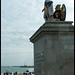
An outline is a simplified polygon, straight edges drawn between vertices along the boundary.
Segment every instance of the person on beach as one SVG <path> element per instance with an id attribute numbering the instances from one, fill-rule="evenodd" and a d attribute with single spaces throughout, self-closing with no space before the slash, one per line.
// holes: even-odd
<path id="1" fill-rule="evenodd" d="M 17 75 L 17 71 L 13 74 L 16 75 Z"/>

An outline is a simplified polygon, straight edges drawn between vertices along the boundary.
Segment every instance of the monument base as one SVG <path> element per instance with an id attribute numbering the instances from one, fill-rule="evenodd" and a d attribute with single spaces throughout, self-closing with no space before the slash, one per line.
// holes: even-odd
<path id="1" fill-rule="evenodd" d="M 47 22 L 42 25 L 35 33 L 30 39 L 30 40 L 34 45 L 34 71 L 35 75 L 74 75 L 74 32 L 73 28 L 74 28 L 71 21 L 67 21 L 63 22 Z"/>

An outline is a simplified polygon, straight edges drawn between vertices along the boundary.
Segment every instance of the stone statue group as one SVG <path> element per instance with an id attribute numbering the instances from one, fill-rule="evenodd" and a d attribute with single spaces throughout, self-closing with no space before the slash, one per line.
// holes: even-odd
<path id="1" fill-rule="evenodd" d="M 55 9 L 55 12 L 53 12 L 53 1 L 49 0 L 45 0 L 44 5 L 44 9 L 43 8 L 42 13 L 44 11 L 44 17 L 45 21 L 65 21 L 66 15 L 66 8 L 64 3 L 62 6 L 61 8 L 61 4 L 58 4 Z"/>

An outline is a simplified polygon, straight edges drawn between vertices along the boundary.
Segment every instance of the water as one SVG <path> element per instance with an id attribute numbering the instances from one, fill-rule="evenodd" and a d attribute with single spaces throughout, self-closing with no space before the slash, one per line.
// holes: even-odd
<path id="1" fill-rule="evenodd" d="M 24 71 L 29 70 L 31 72 L 35 69 L 33 68 L 25 68 L 19 67 L 7 66 L 1 66 L 1 73 L 7 72 L 5 71 L 8 70 L 11 72 L 17 72 L 15 71 L 20 72 L 26 72 Z"/>

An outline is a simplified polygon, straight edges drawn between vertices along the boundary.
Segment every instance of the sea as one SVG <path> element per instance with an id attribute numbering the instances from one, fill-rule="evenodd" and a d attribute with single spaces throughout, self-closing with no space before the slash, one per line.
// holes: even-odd
<path id="1" fill-rule="evenodd" d="M 33 72 L 34 70 L 34 68 L 30 68 L 20 67 L 8 66 L 1 66 L 1 73 L 3 73 L 7 71 L 8 69 L 10 72 L 14 72 L 13 73 L 17 71 L 18 72 L 23 72 L 23 73 L 27 70 L 29 70 L 29 72 Z"/>

